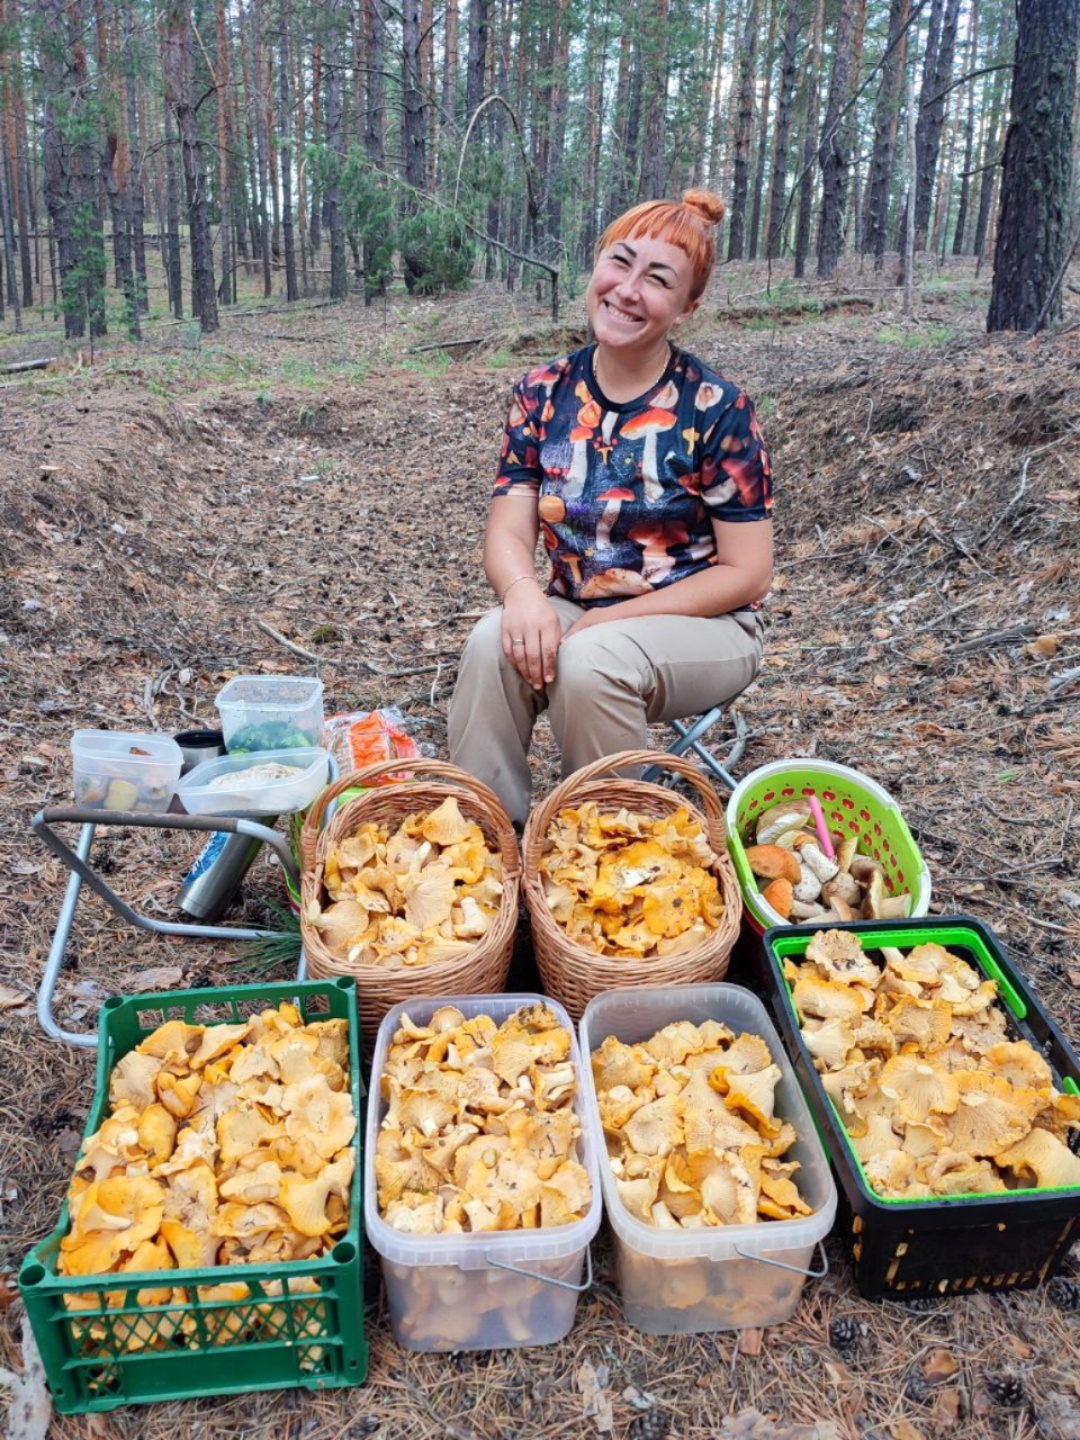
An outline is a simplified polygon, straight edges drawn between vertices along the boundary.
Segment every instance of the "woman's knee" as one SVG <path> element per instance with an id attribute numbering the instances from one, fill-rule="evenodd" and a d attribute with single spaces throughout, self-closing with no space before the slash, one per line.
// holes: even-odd
<path id="1" fill-rule="evenodd" d="M 595 698 L 600 691 L 607 689 L 644 697 L 648 687 L 651 670 L 640 648 L 618 632 L 613 625 L 584 630 L 564 641 L 558 652 L 556 683 L 565 702 L 579 696 L 584 702 Z"/>
<path id="2" fill-rule="evenodd" d="M 478 668 L 482 669 L 497 668 L 503 663 L 501 627 L 501 610 L 496 609 L 488 612 L 475 624 L 466 642 L 462 653 L 461 668 Z"/>

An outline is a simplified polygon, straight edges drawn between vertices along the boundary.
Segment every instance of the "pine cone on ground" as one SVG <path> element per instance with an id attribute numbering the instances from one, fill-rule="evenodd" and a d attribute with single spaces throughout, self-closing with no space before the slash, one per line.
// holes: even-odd
<path id="1" fill-rule="evenodd" d="M 628 1440 L 666 1440 L 671 1431 L 671 1419 L 667 1412 L 660 1408 L 654 1407 L 636 1416 L 631 1423 L 628 1432 Z"/>
<path id="2" fill-rule="evenodd" d="M 994 1404 L 1002 1408 L 1017 1409 L 1026 1406 L 1029 1400 L 1023 1378 L 1008 1372 L 1000 1372 L 996 1373 L 986 1372 L 983 1377 L 984 1388 Z"/>
<path id="3" fill-rule="evenodd" d="M 858 1343 L 862 1335 L 862 1328 L 860 1324 L 853 1316 L 847 1315 L 837 1316 L 831 1323 L 829 1330 L 829 1339 L 832 1347 L 840 1351 L 850 1350 Z"/>
<path id="4" fill-rule="evenodd" d="M 1048 1287 L 1048 1297 L 1053 1305 L 1057 1308 L 1064 1311 L 1073 1311 L 1080 1310 L 1080 1283 L 1063 1275 L 1051 1280 Z"/>
<path id="5" fill-rule="evenodd" d="M 929 1403 L 931 1396 L 931 1387 L 920 1370 L 914 1368 L 908 1372 L 904 1382 L 903 1391 L 904 1396 L 912 1402 L 921 1405 Z"/>
<path id="6" fill-rule="evenodd" d="M 937 1311 L 941 1302 L 934 1296 L 917 1296 L 903 1302 L 907 1310 L 914 1313 L 929 1313 Z"/>

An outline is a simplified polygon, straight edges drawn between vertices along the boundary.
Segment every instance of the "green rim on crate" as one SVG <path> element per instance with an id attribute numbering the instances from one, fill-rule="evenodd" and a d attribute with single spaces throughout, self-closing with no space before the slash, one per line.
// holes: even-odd
<path id="1" fill-rule="evenodd" d="M 898 806 L 885 789 L 868 777 L 851 768 L 824 761 L 795 760 L 770 763 L 752 772 L 736 786 L 725 811 L 730 854 L 738 876 L 749 921 L 757 932 L 787 923 L 764 899 L 746 860 L 745 845 L 753 843 L 753 828 L 757 818 L 767 807 L 785 800 L 813 794 L 819 799 L 827 826 L 834 837 L 857 835 L 859 853 L 871 856 L 881 864 L 889 893 L 910 892 L 912 899 L 910 916 L 927 915 L 931 894 L 930 874 Z"/>
<path id="2" fill-rule="evenodd" d="M 1028 1013 L 1027 1005 L 978 931 L 961 924 L 943 924 L 912 931 L 901 923 L 893 930 L 877 930 L 865 937 L 866 950 L 879 950 L 885 947 L 910 949 L 914 940 L 921 944 L 935 943 L 945 948 L 967 948 L 985 975 L 996 981 L 1001 1002 L 1014 1020 L 1023 1021 Z M 811 942 L 805 934 L 793 935 L 776 933 L 768 943 L 778 973 L 776 978 L 797 1029 L 801 1029 L 802 1019 L 794 1003 L 791 984 L 783 974 L 783 959 L 802 961 Z M 867 1176 L 862 1162 L 852 1146 L 844 1119 L 832 1098 L 826 1096 L 849 1163 L 856 1171 L 864 1187 L 877 1204 L 900 1209 L 927 1204 L 927 1196 L 887 1196 L 877 1190 Z M 1076 1192 L 1076 1185 L 1018 1187 L 1007 1192 L 1010 1197 Z M 934 1196 L 933 1203 L 986 1199 L 987 1192 L 960 1192 L 954 1195 Z M 1071 1076 L 1054 1077 L 1062 1092 L 1076 1097 L 1080 1089 Z"/>
<path id="3" fill-rule="evenodd" d="M 350 1189 L 348 1229 L 328 1253 L 313 1259 L 156 1272 L 71 1276 L 56 1273 L 59 1244 L 69 1227 L 66 1200 L 54 1232 L 30 1251 L 20 1267 L 19 1285 L 57 1412 L 68 1415 L 111 1410 L 121 1405 L 282 1388 L 322 1389 L 362 1384 L 369 1362 L 363 1319 L 361 1157 L 358 1130 L 356 1167 Z M 156 1028 L 172 1018 L 200 1024 L 235 1023 L 287 1000 L 297 1006 L 305 1022 L 344 1017 L 348 1022 L 351 1094 L 357 1121 L 361 1116 L 361 1039 L 354 980 L 344 979 L 258 984 L 109 998 L 101 1009 L 95 1093 L 85 1133 L 91 1135 L 109 1112 L 108 1089 L 113 1066 Z M 236 1298 L 237 1285 L 247 1286 L 247 1298 Z"/>

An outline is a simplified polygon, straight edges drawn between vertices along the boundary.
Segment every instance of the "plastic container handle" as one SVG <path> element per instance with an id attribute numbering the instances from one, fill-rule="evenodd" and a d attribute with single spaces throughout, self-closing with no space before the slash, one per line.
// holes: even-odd
<path id="1" fill-rule="evenodd" d="M 828 1258 L 824 1248 L 823 1242 L 819 1240 L 816 1245 L 821 1252 L 823 1264 L 821 1270 L 806 1269 L 760 1255 L 749 1254 L 741 1249 L 738 1244 L 734 1244 L 734 1250 L 741 1258 L 757 1262 L 814 1279 L 824 1278 L 828 1274 L 829 1268 Z"/>
<path id="2" fill-rule="evenodd" d="M 554 1286 L 582 1294 L 589 1289 L 593 1282 L 593 1270 L 591 1252 L 591 1247 L 586 1245 L 586 1277 L 583 1283 L 576 1284 L 527 1270 L 513 1264 L 493 1259 L 490 1251 L 483 1252 L 485 1260 L 491 1267 L 504 1270 Z"/>

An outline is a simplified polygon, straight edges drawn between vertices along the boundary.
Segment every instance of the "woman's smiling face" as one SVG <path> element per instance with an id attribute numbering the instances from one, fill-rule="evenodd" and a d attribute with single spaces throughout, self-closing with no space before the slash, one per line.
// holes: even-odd
<path id="1" fill-rule="evenodd" d="M 597 341 L 614 349 L 642 347 L 647 352 L 667 336 L 670 327 L 686 319 L 698 302 L 690 300 L 693 268 L 685 251 L 658 238 L 640 236 L 614 242 L 599 255 L 586 293 L 586 307 Z"/>

